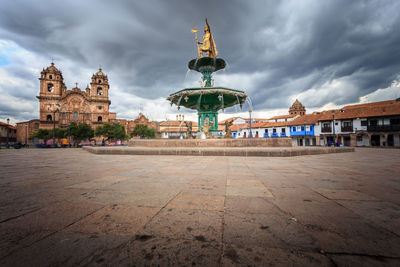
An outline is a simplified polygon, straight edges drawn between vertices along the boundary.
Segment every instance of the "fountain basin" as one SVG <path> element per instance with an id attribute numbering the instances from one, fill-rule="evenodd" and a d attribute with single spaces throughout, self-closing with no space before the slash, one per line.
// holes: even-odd
<path id="1" fill-rule="evenodd" d="M 242 91 L 223 87 L 207 87 L 205 88 L 186 88 L 170 95 L 167 99 L 168 100 L 179 107 L 182 106 L 190 109 L 199 110 L 213 110 L 217 111 L 223 109 L 239 104 L 241 106 L 244 104 L 247 97 L 246 93 Z"/>
<path id="2" fill-rule="evenodd" d="M 223 59 L 219 58 L 203 57 L 201 58 L 192 59 L 188 64 L 188 68 L 192 70 L 194 70 L 200 72 L 205 69 L 209 70 L 213 72 L 220 70 L 220 69 L 224 69 L 226 65 L 226 63 Z"/>

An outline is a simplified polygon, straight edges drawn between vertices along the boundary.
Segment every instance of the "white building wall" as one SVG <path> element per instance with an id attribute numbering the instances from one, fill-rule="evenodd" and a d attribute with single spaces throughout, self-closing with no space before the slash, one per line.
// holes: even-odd
<path id="1" fill-rule="evenodd" d="M 394 134 L 394 146 L 399 147 L 400 145 L 400 134 Z"/>
<path id="2" fill-rule="evenodd" d="M 369 146 L 369 140 L 368 136 L 364 134 L 362 137 L 362 140 L 361 141 L 357 141 L 356 144 L 356 146 Z"/>

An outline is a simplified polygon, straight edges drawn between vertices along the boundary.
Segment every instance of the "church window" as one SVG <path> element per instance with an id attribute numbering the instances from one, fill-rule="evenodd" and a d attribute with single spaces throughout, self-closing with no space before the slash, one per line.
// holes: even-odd
<path id="1" fill-rule="evenodd" d="M 78 112 L 74 112 L 74 120 L 78 120 Z"/>
<path id="2" fill-rule="evenodd" d="M 51 115 L 47 115 L 46 120 L 48 121 L 52 121 L 52 116 Z"/>
<path id="3" fill-rule="evenodd" d="M 101 80 L 98 80 L 98 83 L 101 83 Z"/>
<path id="4" fill-rule="evenodd" d="M 102 108 L 102 106 L 98 106 L 98 109 L 101 110 Z"/>
<path id="5" fill-rule="evenodd" d="M 53 79 L 52 75 L 49 75 L 49 79 Z"/>
<path id="6" fill-rule="evenodd" d="M 97 95 L 103 95 L 103 91 L 101 87 L 98 87 L 97 90 Z"/>
<path id="7" fill-rule="evenodd" d="M 49 83 L 47 87 L 48 87 L 48 92 L 53 92 L 54 90 L 54 85 L 51 83 Z"/>
<path id="8" fill-rule="evenodd" d="M 102 122 L 102 117 L 100 115 L 98 118 L 98 122 Z"/>
<path id="9" fill-rule="evenodd" d="M 35 131 L 36 130 L 39 129 L 39 123 L 35 123 L 34 126 Z"/>

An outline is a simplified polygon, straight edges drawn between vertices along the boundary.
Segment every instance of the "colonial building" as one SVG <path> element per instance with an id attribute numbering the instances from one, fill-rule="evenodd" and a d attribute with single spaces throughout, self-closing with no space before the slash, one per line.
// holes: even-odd
<path id="1" fill-rule="evenodd" d="M 72 122 L 89 124 L 93 129 L 106 122 L 117 123 L 122 123 L 125 127 L 126 132 L 129 134 L 133 131 L 134 127 L 137 123 L 142 123 L 154 128 L 158 128 L 156 122 L 151 122 L 142 114 L 135 120 L 116 119 L 116 113 L 108 111 L 111 103 L 109 96 L 109 89 L 110 89 L 108 77 L 100 68 L 96 73 L 92 75 L 90 84 L 83 91 L 77 85 L 69 91 L 64 83 L 64 79 L 61 71 L 55 67 L 53 62 L 50 66 L 42 70 L 39 80 L 40 82 L 40 89 L 38 97 L 40 105 L 40 115 L 38 119 L 17 123 L 17 142 L 26 143 L 26 138 L 39 129 L 53 129 L 53 122 L 57 128 L 67 128 Z"/>
<path id="2" fill-rule="evenodd" d="M 8 142 L 10 143 L 14 143 L 16 140 L 16 127 L 6 123 L 0 122 L 0 145 L 2 145 L 6 144 L 7 140 L 7 134 L 8 136 Z"/>
<path id="3" fill-rule="evenodd" d="M 109 85 L 107 75 L 104 74 L 101 69 L 92 76 L 90 85 L 83 91 L 76 86 L 71 90 L 67 90 L 63 78 L 62 73 L 52 64 L 41 72 L 40 83 L 40 92 L 38 97 L 40 104 L 40 128 L 53 128 L 53 118 L 57 127 L 63 128 L 67 127 L 71 122 L 84 123 L 93 126 L 115 119 L 116 113 L 109 113 L 109 107 L 111 103 L 108 96 Z M 54 112 L 57 108 L 58 112 Z"/>
<path id="4" fill-rule="evenodd" d="M 327 110 L 310 114 L 305 114 L 305 108 L 297 99 L 289 109 L 289 115 L 276 116 L 267 120 L 267 122 L 252 123 L 251 128 L 248 122 L 231 126 L 231 131 L 233 138 L 249 138 L 251 129 L 253 138 L 274 137 L 291 137 L 293 146 L 315 145 L 319 145 L 323 146 L 336 144 L 347 146 L 389 146 L 400 147 L 400 99 L 393 100 L 345 106 L 341 109 L 333 110 Z"/>

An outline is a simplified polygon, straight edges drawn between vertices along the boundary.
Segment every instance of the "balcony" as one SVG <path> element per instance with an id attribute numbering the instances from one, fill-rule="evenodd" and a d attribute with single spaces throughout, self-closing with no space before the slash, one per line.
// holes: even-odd
<path id="1" fill-rule="evenodd" d="M 268 133 L 264 133 L 264 138 L 270 137 L 269 136 L 269 134 Z"/>
<path id="2" fill-rule="evenodd" d="M 322 129 L 321 127 L 321 132 L 326 133 L 331 133 L 332 132 L 332 128 L 330 127 L 323 127 Z"/>
<path id="3" fill-rule="evenodd" d="M 341 132 L 353 132 L 353 127 L 351 126 L 342 126 L 341 128 Z"/>
<path id="4" fill-rule="evenodd" d="M 278 133 L 275 132 L 271 134 L 271 137 L 279 137 Z"/>
<path id="5" fill-rule="evenodd" d="M 400 131 L 400 125 L 375 125 L 371 126 L 367 126 L 367 130 L 370 131 Z"/>
<path id="6" fill-rule="evenodd" d="M 280 137 L 287 137 L 285 132 L 281 132 L 283 133 L 280 133 Z"/>

